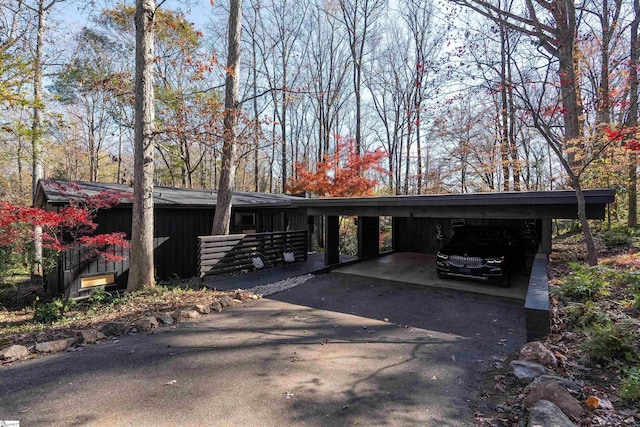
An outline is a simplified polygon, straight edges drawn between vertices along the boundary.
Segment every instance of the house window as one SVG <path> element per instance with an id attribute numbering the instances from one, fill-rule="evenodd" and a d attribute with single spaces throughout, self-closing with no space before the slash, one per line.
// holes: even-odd
<path id="1" fill-rule="evenodd" d="M 110 274 L 97 275 L 81 278 L 81 288 L 87 288 L 112 284 L 115 282 L 115 273 L 108 273 Z"/>
<path id="2" fill-rule="evenodd" d="M 255 213 L 235 212 L 235 226 L 243 229 L 250 228 L 255 228 Z"/>

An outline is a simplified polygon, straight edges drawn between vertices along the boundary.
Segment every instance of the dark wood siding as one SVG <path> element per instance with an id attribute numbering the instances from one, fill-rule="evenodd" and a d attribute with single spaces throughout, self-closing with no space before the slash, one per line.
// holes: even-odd
<path id="1" fill-rule="evenodd" d="M 186 278 L 198 275 L 198 236 L 208 236 L 211 231 L 215 208 L 205 208 L 163 207 L 154 209 L 154 256 L 156 279 L 165 280 L 175 277 Z M 80 280 L 85 277 L 97 274 L 112 272 L 116 274 L 116 283 L 109 288 L 125 289 L 128 278 L 129 260 L 128 251 L 124 251 L 125 260 L 118 262 L 107 262 L 97 259 L 87 260 L 86 255 L 77 251 L 69 251 L 60 257 L 59 272 L 55 275 L 57 282 L 50 291 L 55 294 L 64 293 L 72 297 L 79 297 Z M 98 212 L 96 219 L 98 226 L 96 233 L 124 232 L 129 241 L 131 237 L 132 212 L 130 207 L 118 207 Z M 256 213 L 256 221 L 260 231 L 284 231 L 285 209 L 269 209 L 253 210 L 244 208 L 237 211 Z M 300 228 L 306 230 L 306 213 L 302 210 L 292 210 L 292 214 L 287 216 L 288 220 Z"/>

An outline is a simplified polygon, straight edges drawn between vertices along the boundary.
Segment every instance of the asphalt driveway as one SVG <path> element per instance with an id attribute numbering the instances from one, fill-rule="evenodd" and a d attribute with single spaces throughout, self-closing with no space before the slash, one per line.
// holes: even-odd
<path id="1" fill-rule="evenodd" d="M 175 328 L 158 329 L 155 333 L 135 335 L 89 347 L 80 352 L 69 352 L 14 364 L 0 369 L 0 419 L 19 419 L 26 426 L 38 425 L 237 426 L 470 425 L 473 421 L 473 402 L 485 373 L 495 357 L 512 351 L 525 342 L 524 311 L 520 304 L 456 291 L 435 291 L 420 287 L 384 286 L 365 278 L 342 278 L 331 274 L 318 276 L 294 289 Z"/>

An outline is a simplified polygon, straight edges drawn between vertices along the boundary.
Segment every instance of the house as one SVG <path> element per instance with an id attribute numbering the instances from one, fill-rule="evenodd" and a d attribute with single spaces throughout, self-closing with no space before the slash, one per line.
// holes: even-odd
<path id="1" fill-rule="evenodd" d="M 197 257 L 197 237 L 211 234 L 217 196 L 217 191 L 155 187 L 154 192 L 154 257 L 156 278 L 161 281 L 175 277 L 185 278 L 196 276 L 198 272 Z M 306 209 L 294 206 L 295 197 L 286 195 L 244 192 L 234 192 L 232 196 L 232 218 L 230 228 L 232 233 L 296 230 L 307 230 Z M 109 262 L 99 259 L 83 259 L 83 254 L 78 251 L 67 251 L 59 260 L 57 270 L 47 275 L 48 289 L 51 294 L 63 294 L 76 298 L 95 285 L 107 284 L 107 289 L 125 289 L 127 284 L 129 261 L 126 252 L 122 254 L 126 258 L 119 262 Z M 132 195 L 134 190 L 128 185 L 55 180 L 42 180 L 37 184 L 36 205 L 47 210 L 55 210 L 67 205 L 72 200 L 94 195 L 106 191 L 116 191 Z M 132 217 L 132 200 L 124 198 L 118 206 L 97 212 L 96 222 L 98 226 L 97 233 L 124 232 L 130 240 Z"/>

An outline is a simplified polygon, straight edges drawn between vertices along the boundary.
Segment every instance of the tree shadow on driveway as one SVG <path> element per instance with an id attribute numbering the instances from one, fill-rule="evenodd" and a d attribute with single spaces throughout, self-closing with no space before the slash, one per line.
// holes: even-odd
<path id="1" fill-rule="evenodd" d="M 493 300 L 448 293 L 433 293 L 420 288 L 402 289 L 355 281 L 346 283 L 330 275 L 321 275 L 294 289 L 189 323 L 91 346 L 81 352 L 63 353 L 0 368 L 0 416 L 22 420 L 25 425 L 208 425 L 235 426 L 470 425 L 473 421 L 472 401 L 494 355 L 502 356 L 525 341 L 523 308 Z"/>

